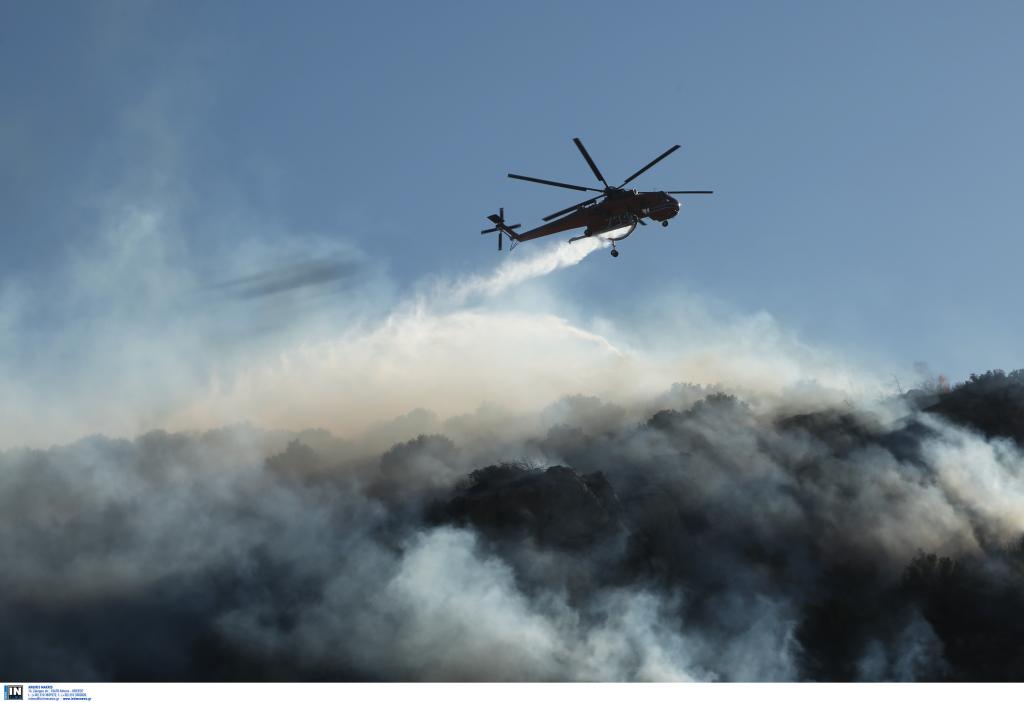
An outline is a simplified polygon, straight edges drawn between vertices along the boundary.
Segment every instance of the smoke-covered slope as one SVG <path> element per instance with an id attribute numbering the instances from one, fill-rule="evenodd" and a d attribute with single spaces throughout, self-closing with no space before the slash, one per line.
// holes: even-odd
<path id="1" fill-rule="evenodd" d="M 1020 374 L 1010 374 L 992 390 L 975 386 L 964 403 L 960 387 L 923 412 L 897 415 L 841 403 L 811 411 L 713 393 L 695 403 L 681 401 L 693 388 L 664 395 L 663 406 L 634 422 L 638 408 L 610 406 L 594 398 L 572 398 L 547 412 L 526 438 L 512 436 L 499 415 L 461 417 L 376 454 L 372 442 L 340 441 L 321 431 L 289 436 L 242 427 L 200 434 L 150 433 L 130 442 L 93 437 L 67 446 L 1 453 L 0 626 L 13 633 L 0 643 L 0 666 L 10 678 L 82 680 L 805 680 L 1014 680 L 1024 671 L 1024 465 L 1019 446 L 991 427 L 992 417 L 1007 423 L 1005 396 L 1019 391 Z"/>

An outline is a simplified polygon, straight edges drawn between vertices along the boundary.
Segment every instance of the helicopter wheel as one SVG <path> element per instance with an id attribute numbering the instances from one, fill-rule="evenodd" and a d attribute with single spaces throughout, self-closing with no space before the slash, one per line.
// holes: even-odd
<path id="1" fill-rule="evenodd" d="M 617 257 L 619 256 L 619 252 L 615 249 L 613 248 L 611 252 L 610 252 L 612 257 Z"/>
<path id="2" fill-rule="evenodd" d="M 662 220 L 661 224 L 663 227 L 667 227 L 669 224 L 667 220 L 663 221 Z"/>

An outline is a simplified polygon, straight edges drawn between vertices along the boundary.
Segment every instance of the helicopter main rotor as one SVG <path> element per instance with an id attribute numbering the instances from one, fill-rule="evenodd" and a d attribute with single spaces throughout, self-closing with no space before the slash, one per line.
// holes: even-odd
<path id="1" fill-rule="evenodd" d="M 680 144 L 674 145 L 630 176 L 617 187 L 609 186 L 596 164 L 579 138 L 574 138 L 573 141 L 595 176 L 605 187 L 600 189 L 509 173 L 507 177 L 526 181 L 584 192 L 588 191 L 600 193 L 596 196 L 549 215 L 543 218 L 545 222 L 591 205 L 603 198 L 607 198 L 623 190 L 626 185 L 680 148 Z M 661 191 L 670 194 L 711 194 L 713 191 Z"/>

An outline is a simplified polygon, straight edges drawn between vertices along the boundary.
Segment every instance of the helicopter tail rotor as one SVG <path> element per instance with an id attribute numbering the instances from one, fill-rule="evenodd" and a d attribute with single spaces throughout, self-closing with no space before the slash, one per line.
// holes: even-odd
<path id="1" fill-rule="evenodd" d="M 517 237 L 514 230 L 522 224 L 506 225 L 504 218 L 504 209 L 501 207 L 498 214 L 492 214 L 487 217 L 495 226 L 481 231 L 481 235 L 498 232 L 498 249 L 500 252 L 503 248 L 503 240 L 504 236 L 508 236 L 511 243 L 510 250 L 516 246 L 517 241 Z"/>

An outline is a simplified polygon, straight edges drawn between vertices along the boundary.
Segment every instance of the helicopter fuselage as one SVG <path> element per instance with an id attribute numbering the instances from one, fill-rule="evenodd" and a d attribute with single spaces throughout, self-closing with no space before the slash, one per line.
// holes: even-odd
<path id="1" fill-rule="evenodd" d="M 572 229 L 585 228 L 583 237 L 596 236 L 621 229 L 628 228 L 622 236 L 610 237 L 614 240 L 624 239 L 641 219 L 646 218 L 664 222 L 676 216 L 680 210 L 680 202 L 664 192 L 639 192 L 635 190 L 612 190 L 601 202 L 581 208 L 563 217 L 531 230 L 517 234 L 515 238 L 521 241 L 529 240 Z"/>

